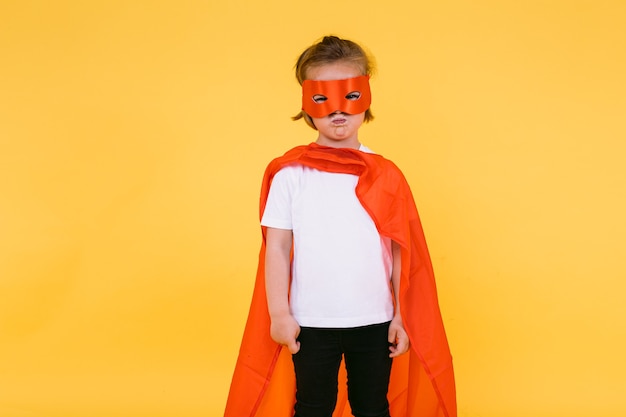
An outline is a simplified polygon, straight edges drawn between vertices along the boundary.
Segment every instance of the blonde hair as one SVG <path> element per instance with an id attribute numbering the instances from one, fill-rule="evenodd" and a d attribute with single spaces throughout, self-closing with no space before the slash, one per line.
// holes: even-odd
<path id="1" fill-rule="evenodd" d="M 296 63 L 295 68 L 295 74 L 300 86 L 306 78 L 308 69 L 315 67 L 338 62 L 347 62 L 355 64 L 361 71 L 362 75 L 373 75 L 374 69 L 374 59 L 366 53 L 364 49 L 355 42 L 334 36 L 326 36 L 322 39 L 309 47 L 301 54 Z M 305 122 L 312 128 L 317 130 L 311 118 L 308 114 L 301 110 L 297 115 L 292 117 L 292 120 L 298 120 L 304 118 Z M 365 113 L 363 121 L 368 122 L 375 118 L 369 108 Z"/>

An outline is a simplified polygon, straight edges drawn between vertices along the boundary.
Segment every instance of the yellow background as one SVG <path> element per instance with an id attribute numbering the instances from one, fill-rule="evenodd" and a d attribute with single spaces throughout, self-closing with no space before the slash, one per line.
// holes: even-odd
<path id="1" fill-rule="evenodd" d="M 313 130 L 288 118 L 298 110 L 300 91 L 291 70 L 300 51 L 324 34 L 333 33 L 361 42 L 377 56 L 378 73 L 372 81 L 375 121 L 361 130 L 362 142 L 396 162 L 407 175 L 421 213 L 437 275 L 441 305 L 455 361 L 460 417 L 626 416 L 626 243 L 626 1 L 315 1 L 4 1 L 0 2 L 0 417 L 218 416 L 222 413 L 252 290 L 260 236 L 256 209 L 261 176 L 266 163 L 289 148 L 315 139 Z"/>

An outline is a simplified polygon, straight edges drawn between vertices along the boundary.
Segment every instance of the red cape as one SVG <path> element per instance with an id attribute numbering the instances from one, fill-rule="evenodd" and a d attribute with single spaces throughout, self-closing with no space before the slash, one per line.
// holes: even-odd
<path id="1" fill-rule="evenodd" d="M 359 176 L 356 194 L 365 209 L 373 219 L 381 235 L 391 238 L 401 246 L 402 261 L 400 287 L 400 303 L 403 322 L 411 343 L 409 352 L 394 359 L 389 390 L 390 412 L 393 417 L 457 417 L 454 375 L 451 356 L 439 308 L 433 271 L 417 210 L 409 186 L 401 172 L 392 162 L 378 155 L 342 148 L 329 148 L 311 144 L 294 148 L 270 163 L 264 175 L 260 201 L 260 213 L 262 217 L 272 177 L 283 167 L 290 164 L 300 164 L 329 172 L 348 173 Z M 295 378 L 290 353 L 272 340 L 269 331 L 270 325 L 265 292 L 265 228 L 250 311 L 232 381 L 224 417 L 292 417 L 295 399 Z M 351 417 L 345 382 L 345 369 L 341 366 L 337 407 L 332 417 Z"/>

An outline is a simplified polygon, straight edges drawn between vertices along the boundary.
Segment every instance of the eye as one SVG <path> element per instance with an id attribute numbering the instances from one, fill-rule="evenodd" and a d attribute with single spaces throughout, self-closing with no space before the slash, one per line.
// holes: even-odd
<path id="1" fill-rule="evenodd" d="M 312 97 L 312 98 L 314 102 L 319 104 L 325 102 L 327 99 L 327 97 L 323 95 L 319 94 L 317 94 Z"/>
<path id="2" fill-rule="evenodd" d="M 361 94 L 359 91 L 354 91 L 349 93 L 344 97 L 348 100 L 353 100 L 351 101 L 357 100 L 360 98 Z"/>

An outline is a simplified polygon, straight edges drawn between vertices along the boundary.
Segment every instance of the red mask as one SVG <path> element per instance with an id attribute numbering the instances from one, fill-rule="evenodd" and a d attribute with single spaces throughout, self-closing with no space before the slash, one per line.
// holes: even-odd
<path id="1" fill-rule="evenodd" d="M 302 110 L 312 117 L 317 118 L 321 118 L 337 111 L 349 114 L 357 114 L 365 112 L 370 107 L 371 101 L 371 95 L 369 83 L 369 76 L 365 75 L 353 78 L 338 80 L 304 80 L 302 86 L 303 90 L 302 101 Z"/>

